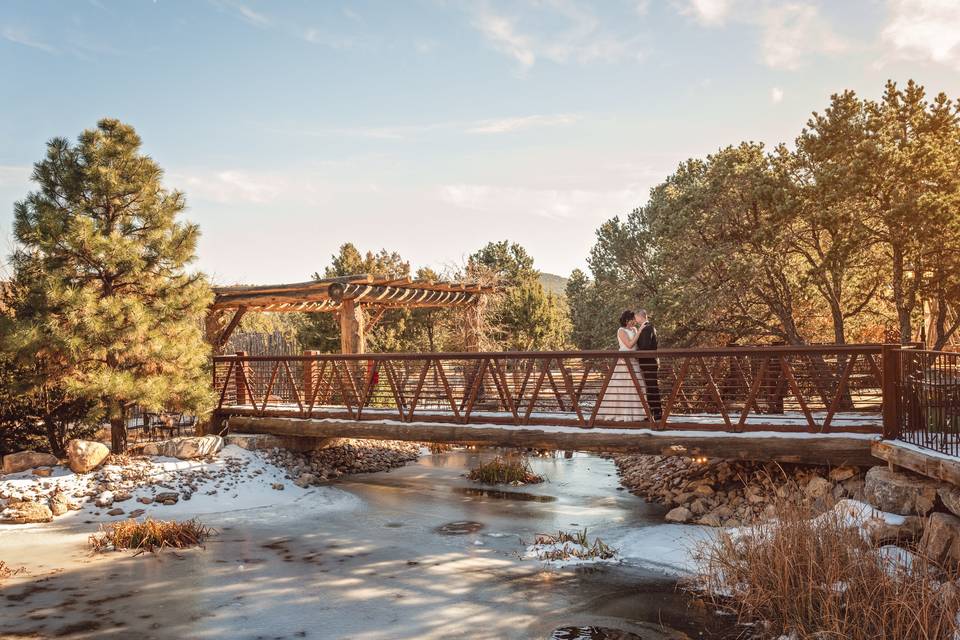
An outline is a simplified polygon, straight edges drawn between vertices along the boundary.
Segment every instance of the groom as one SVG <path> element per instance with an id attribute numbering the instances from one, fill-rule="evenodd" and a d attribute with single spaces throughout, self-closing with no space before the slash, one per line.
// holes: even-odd
<path id="1" fill-rule="evenodd" d="M 661 397 L 658 380 L 658 361 L 656 357 L 639 357 L 637 361 L 645 382 L 647 400 L 654 420 L 658 421 L 662 418 Z M 635 347 L 637 351 L 656 351 L 658 347 L 656 330 L 648 318 L 647 312 L 643 309 L 639 309 L 635 315 L 640 332 Z"/>

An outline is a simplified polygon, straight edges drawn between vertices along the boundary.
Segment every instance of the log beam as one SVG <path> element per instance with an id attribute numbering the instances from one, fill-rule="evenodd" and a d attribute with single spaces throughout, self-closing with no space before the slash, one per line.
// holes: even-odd
<path id="1" fill-rule="evenodd" d="M 352 299 L 344 299 L 339 313 L 341 345 L 341 353 L 348 354 L 360 354 L 365 353 L 365 318 L 362 308 Z"/>
<path id="2" fill-rule="evenodd" d="M 614 429 L 583 429 L 575 427 L 556 429 L 482 427 L 447 423 L 407 423 L 380 421 L 359 422 L 350 420 L 231 416 L 229 422 L 231 432 L 256 433 L 300 437 L 335 437 L 547 449 L 557 449 L 602 452 L 625 452 L 658 455 L 704 456 L 735 460 L 767 460 L 790 463 L 869 466 L 877 462 L 871 454 L 871 439 L 843 436 L 800 437 L 792 438 L 784 434 L 776 437 L 722 433 L 677 436 L 667 432 L 649 432 L 627 433 Z"/>

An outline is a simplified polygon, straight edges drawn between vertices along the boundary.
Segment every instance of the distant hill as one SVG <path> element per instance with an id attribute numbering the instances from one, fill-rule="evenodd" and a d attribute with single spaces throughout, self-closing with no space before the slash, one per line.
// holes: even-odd
<path id="1" fill-rule="evenodd" d="M 555 294 L 565 295 L 565 290 L 568 279 L 564 277 L 553 274 L 545 273 L 540 273 L 540 281 L 544 289 Z"/>

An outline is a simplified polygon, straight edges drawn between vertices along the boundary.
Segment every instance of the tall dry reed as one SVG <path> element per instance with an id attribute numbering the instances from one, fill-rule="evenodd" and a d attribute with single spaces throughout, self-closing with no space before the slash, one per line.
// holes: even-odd
<path id="1" fill-rule="evenodd" d="M 834 510 L 814 518 L 807 507 L 781 502 L 778 520 L 743 532 L 721 532 L 700 546 L 696 555 L 702 571 L 689 585 L 704 594 L 716 607 L 733 612 L 741 623 L 761 623 L 753 629 L 762 629 L 760 637 L 829 640 L 956 640 L 959 631 L 957 616 L 960 609 L 960 576 L 955 568 L 951 570 L 936 566 L 919 556 L 910 556 L 907 563 L 892 560 L 889 554 L 871 546 L 859 529 Z"/>

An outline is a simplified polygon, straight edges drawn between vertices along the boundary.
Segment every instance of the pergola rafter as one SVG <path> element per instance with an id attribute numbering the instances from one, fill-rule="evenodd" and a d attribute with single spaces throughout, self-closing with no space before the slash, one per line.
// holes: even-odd
<path id="1" fill-rule="evenodd" d="M 244 314 L 250 312 L 293 313 L 331 312 L 340 314 L 341 345 L 343 353 L 362 353 L 364 349 L 365 319 L 362 308 L 374 309 L 378 321 L 384 310 L 399 308 L 443 308 L 460 307 L 473 311 L 482 297 L 495 291 L 494 287 L 477 283 L 438 281 L 382 277 L 365 274 L 323 279 L 299 283 L 271 285 L 214 287 L 215 299 L 209 310 L 207 325 L 208 338 L 218 353 L 224 347 Z"/>

